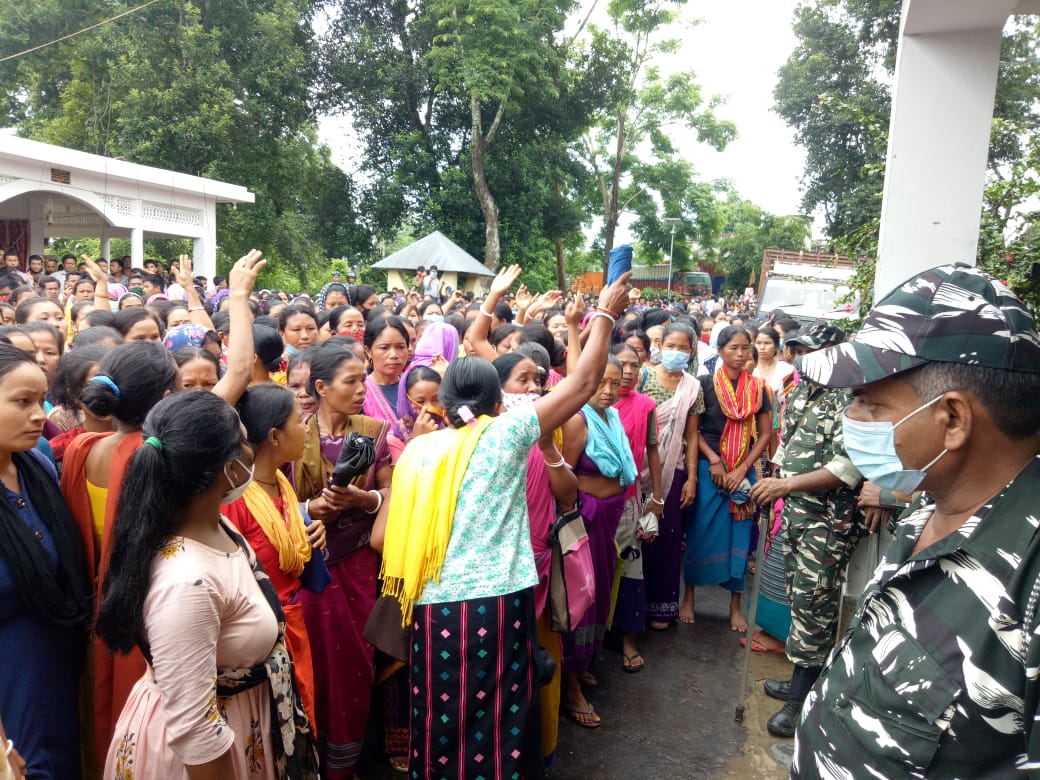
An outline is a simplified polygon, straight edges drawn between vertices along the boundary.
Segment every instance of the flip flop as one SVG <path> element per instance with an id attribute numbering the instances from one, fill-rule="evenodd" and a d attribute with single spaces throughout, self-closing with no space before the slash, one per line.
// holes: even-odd
<path id="1" fill-rule="evenodd" d="M 601 725 L 601 720 L 598 720 L 598 715 L 591 707 L 587 710 L 582 710 L 566 707 L 564 708 L 569 717 L 578 725 L 584 728 L 593 729 L 598 729 Z M 597 718 L 596 722 L 583 721 L 578 718 L 582 716 L 593 716 Z"/>
<path id="2" fill-rule="evenodd" d="M 664 625 L 654 625 L 653 622 L 663 623 L 663 621 L 652 621 L 648 626 L 650 630 L 657 632 L 665 632 L 669 630 L 675 623 L 670 622 Z"/>
<path id="3" fill-rule="evenodd" d="M 645 667 L 645 660 L 639 652 L 632 655 L 623 654 L 623 671 L 632 674 L 642 671 Z M 639 663 L 635 664 L 638 658 Z"/>
<path id="4" fill-rule="evenodd" d="M 768 648 L 759 641 L 757 637 L 752 637 L 752 652 L 768 654 L 786 655 L 786 649 L 776 649 Z M 741 647 L 746 647 L 746 637 L 740 637 L 740 643 Z"/>

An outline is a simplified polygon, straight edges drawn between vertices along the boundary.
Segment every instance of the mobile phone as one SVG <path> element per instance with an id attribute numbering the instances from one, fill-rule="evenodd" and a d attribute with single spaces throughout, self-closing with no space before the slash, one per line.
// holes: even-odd
<path id="1" fill-rule="evenodd" d="M 625 244 L 613 248 L 610 253 L 606 283 L 608 286 L 612 284 L 625 273 L 631 270 L 633 255 L 633 248 L 629 245 Z"/>

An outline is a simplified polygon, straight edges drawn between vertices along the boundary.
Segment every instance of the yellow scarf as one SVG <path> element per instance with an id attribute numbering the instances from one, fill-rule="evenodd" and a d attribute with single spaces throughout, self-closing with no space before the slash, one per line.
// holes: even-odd
<path id="1" fill-rule="evenodd" d="M 451 534 L 454 514 L 461 483 L 480 436 L 493 420 L 488 416 L 480 416 L 473 425 L 436 432 L 415 438 L 408 444 L 394 470 L 380 577 L 383 581 L 383 595 L 398 598 L 402 611 L 402 627 L 410 624 L 414 606 L 428 580 L 438 581 Z"/>
<path id="2" fill-rule="evenodd" d="M 288 479 L 280 470 L 276 470 L 276 479 L 286 510 L 288 526 L 284 517 L 277 511 L 272 500 L 258 483 L 253 481 L 246 490 L 243 497 L 246 506 L 249 511 L 279 554 L 279 568 L 288 575 L 298 577 L 302 572 L 306 563 L 310 560 L 312 550 L 307 536 L 306 529 L 296 496 Z"/>

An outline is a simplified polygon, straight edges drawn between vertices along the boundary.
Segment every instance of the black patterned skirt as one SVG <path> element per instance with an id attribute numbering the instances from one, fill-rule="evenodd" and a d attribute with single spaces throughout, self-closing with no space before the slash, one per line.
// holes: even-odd
<path id="1" fill-rule="evenodd" d="M 503 596 L 415 607 L 411 647 L 409 775 L 415 780 L 468 779 L 503 780 L 542 777 L 543 771 L 534 656 L 537 640 L 532 589 Z"/>

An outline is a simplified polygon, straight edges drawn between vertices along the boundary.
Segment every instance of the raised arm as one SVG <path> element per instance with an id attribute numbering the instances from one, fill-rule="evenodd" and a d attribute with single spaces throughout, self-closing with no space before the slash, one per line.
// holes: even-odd
<path id="1" fill-rule="evenodd" d="M 108 288 L 108 275 L 87 254 L 81 254 L 80 259 L 84 264 L 87 272 L 95 285 L 94 290 L 94 299 L 93 301 L 95 308 L 100 308 L 105 311 L 112 311 Z"/>
<path id="2" fill-rule="evenodd" d="M 585 305 L 584 298 L 578 294 L 573 302 L 567 305 L 565 311 L 565 318 L 568 336 L 567 340 L 566 369 L 568 375 L 573 372 L 581 353 L 581 333 L 580 326 L 585 314 Z"/>
<path id="3" fill-rule="evenodd" d="M 265 266 L 268 261 L 261 259 L 263 253 L 254 249 L 238 260 L 229 273 L 229 341 L 225 374 L 212 391 L 233 405 L 239 400 L 252 378 L 252 370 L 255 354 L 252 330 L 252 315 L 248 302 L 258 274 Z"/>
<path id="4" fill-rule="evenodd" d="M 215 329 L 209 315 L 206 311 L 202 300 L 198 294 L 194 284 L 192 259 L 188 254 L 179 255 L 178 269 L 174 272 L 177 283 L 184 289 L 186 296 L 190 321 L 211 330 Z"/>
<path id="5" fill-rule="evenodd" d="M 491 317 L 495 306 L 503 295 L 519 277 L 522 270 L 519 265 L 514 264 L 504 269 L 500 270 L 492 282 L 490 290 L 479 310 L 476 318 L 470 329 L 470 341 L 474 348 L 476 355 L 492 362 L 499 356 L 490 344 L 487 337 L 490 329 Z"/>
<path id="6" fill-rule="evenodd" d="M 575 366 L 552 392 L 535 401 L 534 407 L 539 419 L 540 429 L 544 435 L 562 425 L 581 409 L 594 392 L 602 376 L 610 346 L 611 334 L 619 312 L 623 311 L 627 304 L 628 280 L 630 273 L 625 273 L 613 284 L 601 291 L 597 310 L 590 318 L 587 330 L 589 337 Z"/>

